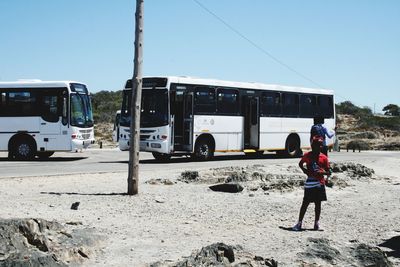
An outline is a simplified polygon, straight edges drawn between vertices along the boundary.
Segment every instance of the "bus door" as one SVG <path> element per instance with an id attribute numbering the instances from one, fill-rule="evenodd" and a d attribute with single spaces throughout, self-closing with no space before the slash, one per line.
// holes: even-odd
<path id="1" fill-rule="evenodd" d="M 183 110 L 183 150 L 192 152 L 193 148 L 193 99 L 194 97 L 193 92 L 187 92 L 184 94 L 183 103 L 184 101 Z"/>
<path id="2" fill-rule="evenodd" d="M 175 90 L 171 90 L 170 98 L 171 106 L 171 111 L 173 127 L 172 131 L 173 141 L 173 145 L 174 151 L 192 151 L 193 129 L 193 92 L 187 92 L 186 87 L 182 87 Z"/>
<path id="3" fill-rule="evenodd" d="M 67 135 L 67 126 L 62 126 L 62 117 L 60 113 L 59 115 L 60 106 L 62 106 L 62 99 L 58 96 L 57 92 L 52 92 L 48 91 L 42 93 L 42 100 L 40 110 L 41 116 L 39 120 L 40 126 L 40 133 L 46 146 L 46 150 L 70 150 L 70 142 L 67 141 L 70 140 L 70 136 Z"/>
<path id="4" fill-rule="evenodd" d="M 259 138 L 260 120 L 259 113 L 260 115 L 259 108 L 259 97 L 255 96 L 245 96 L 244 99 L 244 112 L 245 110 L 244 117 L 244 149 L 259 149 Z"/>

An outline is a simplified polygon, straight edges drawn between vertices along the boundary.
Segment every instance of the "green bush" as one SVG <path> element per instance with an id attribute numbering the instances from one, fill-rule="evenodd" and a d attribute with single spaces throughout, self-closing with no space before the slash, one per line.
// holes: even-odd
<path id="1" fill-rule="evenodd" d="M 368 116 L 373 116 L 373 114 L 372 110 L 368 107 L 363 107 L 361 108 L 355 105 L 350 101 L 346 101 L 336 104 L 336 113 L 339 114 L 347 114 L 355 116 L 360 118 Z"/>
<path id="2" fill-rule="evenodd" d="M 396 131 L 400 131 L 400 117 L 388 117 L 372 116 L 368 116 L 370 117 L 363 118 L 360 122 L 360 126 L 363 128 L 382 128 Z"/>
<path id="3" fill-rule="evenodd" d="M 371 146 L 366 142 L 362 140 L 352 140 L 354 141 L 350 141 L 347 145 L 347 149 L 352 150 L 370 150 L 371 148 Z"/>
<path id="4" fill-rule="evenodd" d="M 116 111 L 121 109 L 122 99 L 122 90 L 118 91 L 102 91 L 92 94 L 92 100 L 93 112 L 95 123 L 109 122 L 113 122 L 115 115 Z"/>

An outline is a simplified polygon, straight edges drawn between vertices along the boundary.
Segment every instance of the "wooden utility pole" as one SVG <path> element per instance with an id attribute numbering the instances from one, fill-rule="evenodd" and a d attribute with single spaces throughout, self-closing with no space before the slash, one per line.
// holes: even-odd
<path id="1" fill-rule="evenodd" d="M 140 129 L 140 116 L 141 106 L 142 84 L 142 72 L 143 52 L 142 54 L 143 46 L 143 16 L 144 0 L 136 0 L 135 29 L 135 40 L 134 63 L 134 68 L 132 80 L 132 89 L 131 108 L 130 112 L 131 116 L 130 133 L 129 167 L 128 172 L 128 195 L 133 195 L 138 194 L 139 170 L 139 151 Z"/>

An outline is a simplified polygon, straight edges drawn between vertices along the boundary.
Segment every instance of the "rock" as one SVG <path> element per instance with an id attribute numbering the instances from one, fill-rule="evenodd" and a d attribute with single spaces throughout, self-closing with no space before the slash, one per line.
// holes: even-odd
<path id="1" fill-rule="evenodd" d="M 187 183 L 195 181 L 199 179 L 199 175 L 198 171 L 185 171 L 181 173 L 180 178 L 177 179 L 181 181 L 182 181 Z"/>
<path id="2" fill-rule="evenodd" d="M 11 220 L 0 220 L 0 266 L 65 266 L 82 264 L 84 260 L 93 254 L 92 249 L 102 238 L 89 229 L 75 229 L 71 231 L 58 222 L 52 222 L 41 219 L 13 219 Z M 62 233 L 72 232 L 68 236 Z"/>
<path id="3" fill-rule="evenodd" d="M 348 163 L 331 163 L 331 169 L 333 173 L 336 173 L 347 172 L 351 178 L 369 177 L 373 177 L 372 176 L 375 172 L 374 170 L 363 165 L 358 163 L 350 162 L 346 162 Z"/>
<path id="4" fill-rule="evenodd" d="M 299 254 L 302 258 L 303 266 L 324 266 L 328 265 L 345 266 L 369 266 L 390 267 L 394 266 L 388 259 L 385 253 L 379 248 L 360 243 L 356 240 L 351 240 L 350 245 L 343 246 L 343 244 L 337 244 L 325 238 L 308 238 L 307 240 L 309 243 L 305 252 Z M 309 265 L 311 264 L 317 264 L 315 265 Z"/>
<path id="5" fill-rule="evenodd" d="M 210 186 L 209 188 L 213 191 L 231 193 L 237 193 L 243 191 L 244 187 L 237 183 L 222 183 L 224 184 L 219 184 Z"/>
<path id="6" fill-rule="evenodd" d="M 308 238 L 308 240 L 310 244 L 304 254 L 307 258 L 319 258 L 329 263 L 330 264 L 336 264 L 338 260 L 342 260 L 343 258 L 339 250 L 335 248 L 331 245 L 329 240 L 325 238 Z"/>
<path id="7" fill-rule="evenodd" d="M 145 182 L 145 183 L 153 185 L 162 185 L 160 184 L 169 185 L 175 185 L 173 184 L 175 183 L 168 179 L 158 178 L 156 179 L 151 179 Z"/>
<path id="8" fill-rule="evenodd" d="M 249 175 L 246 171 L 242 171 L 240 172 L 233 172 L 227 177 L 225 181 L 226 183 L 233 182 L 241 182 L 248 181 L 249 179 Z"/>
<path id="9" fill-rule="evenodd" d="M 159 198 L 157 198 L 155 199 L 156 203 L 165 203 L 165 199 Z"/>
<path id="10" fill-rule="evenodd" d="M 68 225 L 82 225 L 83 223 L 79 221 L 69 221 L 65 223 Z"/>
<path id="11" fill-rule="evenodd" d="M 71 209 L 74 210 L 78 210 L 78 208 L 80 204 L 80 202 L 75 202 L 71 205 Z"/>
<path id="12" fill-rule="evenodd" d="M 352 254 L 359 262 L 362 266 L 370 266 L 389 267 L 393 266 L 391 262 L 388 259 L 386 255 L 381 249 L 377 247 L 373 247 L 365 244 L 360 244 L 353 250 Z"/>
<path id="13" fill-rule="evenodd" d="M 276 260 L 266 259 L 262 257 L 253 255 L 244 251 L 242 247 L 238 246 L 233 246 L 227 245 L 223 243 L 215 243 L 213 244 L 202 248 L 198 251 L 194 251 L 189 257 L 185 257 L 183 260 L 175 262 L 166 261 L 162 261 L 150 264 L 150 267 L 164 267 L 168 266 L 172 267 L 205 266 L 213 266 L 224 267 L 239 266 L 258 267 L 265 266 L 276 267 L 278 266 Z"/>

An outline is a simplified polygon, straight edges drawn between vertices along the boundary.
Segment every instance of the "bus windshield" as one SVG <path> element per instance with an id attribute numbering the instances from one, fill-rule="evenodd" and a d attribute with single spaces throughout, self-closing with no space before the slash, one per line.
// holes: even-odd
<path id="1" fill-rule="evenodd" d="M 92 127 L 93 125 L 93 117 L 91 105 L 89 96 L 86 94 L 73 93 L 75 94 L 71 94 L 71 124 L 72 126 L 83 127 Z"/>
<path id="2" fill-rule="evenodd" d="M 168 125 L 168 91 L 165 89 L 146 89 L 142 90 L 141 113 L 140 127 L 156 127 Z M 131 94 L 132 90 L 125 90 L 124 93 L 121 115 L 120 126 L 130 126 L 130 122 L 131 118 L 130 114 L 131 100 Z"/>

